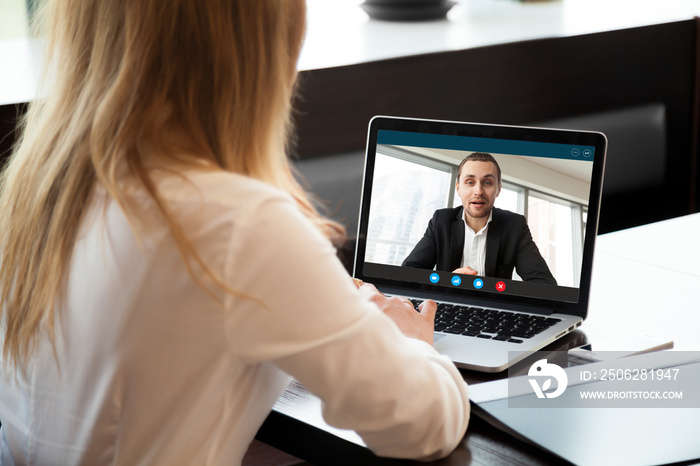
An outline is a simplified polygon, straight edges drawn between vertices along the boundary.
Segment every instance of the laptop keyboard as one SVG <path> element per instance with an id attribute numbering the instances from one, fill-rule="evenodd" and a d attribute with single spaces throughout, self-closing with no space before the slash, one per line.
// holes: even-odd
<path id="1" fill-rule="evenodd" d="M 531 338 L 562 320 L 556 318 L 488 309 L 444 303 L 438 303 L 435 321 L 435 331 L 450 334 L 457 334 L 479 338 L 516 343 L 521 343 L 525 340 Z M 421 301 L 412 299 L 412 303 L 417 308 Z"/>

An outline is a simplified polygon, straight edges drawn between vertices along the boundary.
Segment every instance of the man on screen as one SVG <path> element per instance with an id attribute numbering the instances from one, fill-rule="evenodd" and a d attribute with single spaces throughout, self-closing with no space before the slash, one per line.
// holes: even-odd
<path id="1" fill-rule="evenodd" d="M 462 207 L 438 209 L 430 221 L 423 237 L 403 262 L 403 266 L 427 269 L 448 270 L 454 273 L 512 279 L 514 269 L 523 280 L 556 285 L 556 282 L 533 240 L 524 216 L 505 210 L 494 208 L 494 203 L 501 190 L 501 169 L 492 154 L 476 152 L 466 157 L 459 166 L 456 191 L 462 201 Z"/>

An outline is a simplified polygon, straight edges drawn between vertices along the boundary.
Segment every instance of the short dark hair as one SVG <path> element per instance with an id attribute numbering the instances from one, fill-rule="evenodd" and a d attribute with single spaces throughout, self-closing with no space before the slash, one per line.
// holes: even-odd
<path id="1" fill-rule="evenodd" d="M 482 152 L 474 152 L 469 155 L 462 160 L 458 168 L 458 182 L 461 175 L 462 168 L 466 162 L 471 161 L 486 162 L 490 162 L 494 164 L 497 170 L 498 182 L 501 183 L 501 170 L 499 165 L 495 158 L 491 154 Z"/>

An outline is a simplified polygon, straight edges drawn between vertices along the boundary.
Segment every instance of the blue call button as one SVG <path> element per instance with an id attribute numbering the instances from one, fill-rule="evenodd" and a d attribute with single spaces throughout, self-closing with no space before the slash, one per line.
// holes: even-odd
<path id="1" fill-rule="evenodd" d="M 438 282 L 440 278 L 438 274 L 436 273 L 432 273 L 430 276 L 430 280 L 432 283 L 436 283 Z"/>

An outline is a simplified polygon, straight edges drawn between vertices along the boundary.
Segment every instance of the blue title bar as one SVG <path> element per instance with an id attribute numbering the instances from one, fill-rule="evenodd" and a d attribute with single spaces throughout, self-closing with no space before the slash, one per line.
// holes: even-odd
<path id="1" fill-rule="evenodd" d="M 466 151 L 553 158 L 576 160 L 592 161 L 596 149 L 592 146 L 576 145 L 515 140 L 486 138 L 409 132 L 386 130 L 378 130 L 377 144 L 459 150 Z"/>

